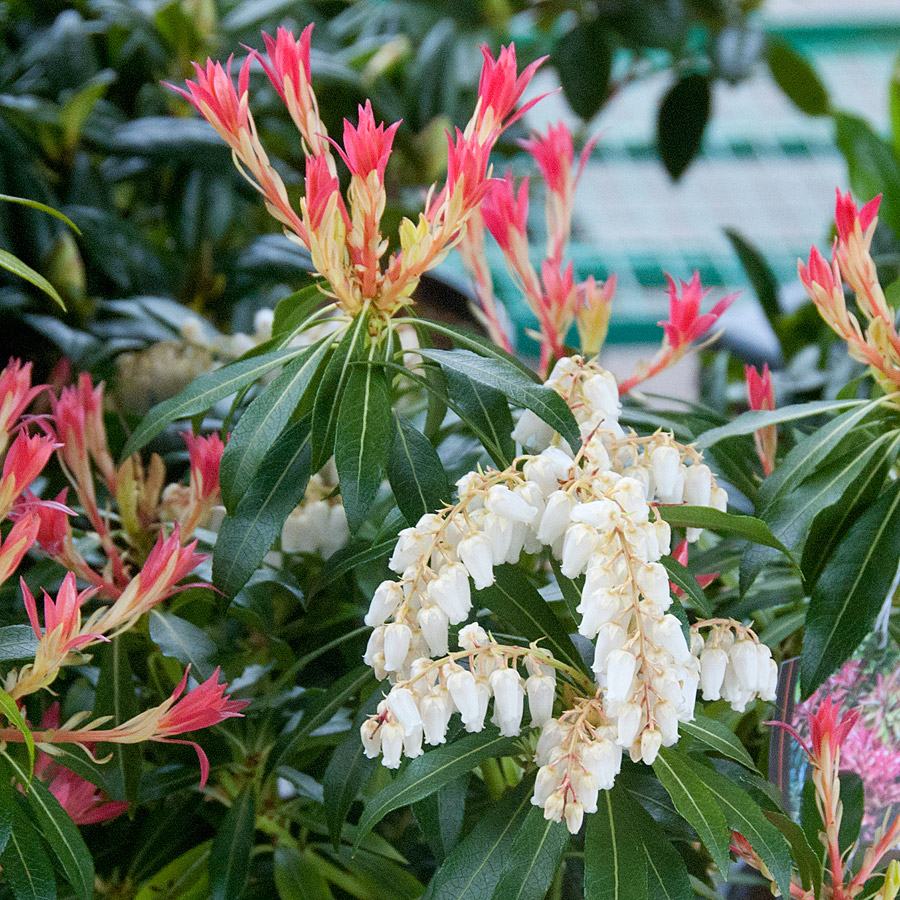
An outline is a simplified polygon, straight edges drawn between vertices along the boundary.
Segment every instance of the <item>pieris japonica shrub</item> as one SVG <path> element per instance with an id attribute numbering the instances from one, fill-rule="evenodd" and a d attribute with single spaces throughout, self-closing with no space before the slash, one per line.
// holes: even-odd
<path id="1" fill-rule="evenodd" d="M 230 67 L 209 60 L 179 93 L 213 126 L 288 238 L 309 251 L 319 279 L 262 317 L 245 347 L 219 347 L 217 364 L 132 427 L 87 374 L 33 389 L 28 366 L 12 361 L 0 381 L 6 440 L 0 511 L 13 522 L 0 553 L 5 578 L 30 557 L 20 592 L 4 594 L 11 630 L 3 634 L 3 779 L 0 866 L 14 896 L 92 896 L 445 898 L 644 897 L 715 895 L 736 859 L 749 863 L 781 896 L 849 896 L 879 877 L 880 852 L 825 894 L 815 887 L 795 829 L 763 774 L 760 722 L 794 667 L 779 673 L 785 606 L 801 619 L 807 602 L 792 595 L 755 606 L 750 566 L 801 566 L 793 538 L 774 521 L 745 514 L 766 495 L 783 495 L 849 461 L 834 448 L 859 456 L 848 470 L 880 493 L 890 469 L 873 453 L 900 444 L 890 429 L 891 394 L 792 411 L 777 408 L 768 372 L 748 372 L 749 414 L 729 424 L 717 410 L 689 403 L 663 413 L 639 393 L 645 381 L 716 337 L 713 328 L 733 298 L 720 299 L 705 312 L 700 276 L 668 285 L 669 313 L 658 352 L 618 384 L 599 360 L 616 282 L 577 281 L 566 255 L 581 160 L 562 125 L 525 142 L 546 183 L 547 249 L 538 268 L 528 242 L 528 183 L 493 176 L 490 154 L 501 133 L 538 99 L 519 105 L 538 64 L 518 70 L 514 46 L 484 56 L 477 103 L 468 125 L 447 137 L 447 178 L 424 196 L 422 214 L 384 235 L 385 173 L 400 123 L 377 123 L 369 103 L 338 139 L 328 134 L 310 83 L 309 28 L 299 38 L 282 28 L 242 62 L 236 85 Z M 840 240 L 823 309 L 876 370 L 881 388 L 893 380 L 887 307 L 864 260 L 872 207 L 859 212 L 843 198 Z M 471 274 L 487 337 L 418 317 L 414 299 L 421 276 L 458 248 Z M 307 164 L 299 199 L 269 160 L 250 109 L 250 70 L 259 67 L 291 114 Z M 497 243 L 537 322 L 541 351 L 538 374 L 515 358 L 485 260 L 488 232 Z M 850 411 L 787 447 L 776 425 L 844 407 Z M 841 304 L 840 275 L 870 290 L 865 333 Z M 835 483 L 818 481 L 804 508 L 833 514 Z M 812 555 L 827 570 L 826 540 L 858 525 L 832 520 Z M 871 593 L 885 576 L 855 543 Z M 829 841 L 840 812 L 832 791 L 824 830 Z M 188 343 L 202 344 L 202 322 L 181 329 Z M 188 740 L 201 756 L 197 763 L 170 745 Z M 849 641 L 852 627 L 838 616 L 839 640 Z"/>

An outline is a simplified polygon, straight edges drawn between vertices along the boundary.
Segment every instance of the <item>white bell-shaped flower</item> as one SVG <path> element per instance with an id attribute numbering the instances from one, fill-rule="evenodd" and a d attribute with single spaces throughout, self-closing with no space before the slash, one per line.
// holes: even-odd
<path id="1" fill-rule="evenodd" d="M 404 733 L 402 726 L 394 722 L 386 721 L 381 725 L 382 738 L 381 742 L 382 762 L 386 768 L 395 769 L 399 767 L 402 758 Z"/>
<path id="2" fill-rule="evenodd" d="M 606 670 L 607 686 L 607 696 L 612 701 L 624 701 L 630 696 L 637 665 L 636 657 L 625 649 L 618 649 L 611 652 L 607 660 Z"/>
<path id="3" fill-rule="evenodd" d="M 505 736 L 514 736 L 520 733 L 523 708 L 524 690 L 521 677 L 514 668 L 501 668 L 494 671 L 490 677 L 490 687 L 494 697 L 494 709 L 500 731 Z"/>
<path id="4" fill-rule="evenodd" d="M 384 632 L 384 643 L 385 669 L 389 672 L 394 672 L 401 669 L 406 659 L 409 649 L 412 636 L 410 628 L 406 625 L 401 623 L 393 623 L 386 626 Z"/>
<path id="5" fill-rule="evenodd" d="M 568 578 L 576 578 L 583 572 L 590 557 L 597 547 L 598 538 L 597 532 L 589 526 L 581 523 L 577 523 L 570 526 L 566 532 L 562 550 L 561 571 Z"/>
<path id="6" fill-rule="evenodd" d="M 386 697 L 387 706 L 391 713 L 404 730 L 404 734 L 408 734 L 422 725 L 419 709 L 413 694 L 408 688 L 394 687 Z"/>
<path id="7" fill-rule="evenodd" d="M 403 599 L 403 590 L 400 584 L 394 581 L 384 581 L 376 588 L 367 614 L 364 619 L 365 624 L 371 627 L 382 625 L 393 613 Z"/>
<path id="8" fill-rule="evenodd" d="M 493 547 L 490 538 L 482 533 L 476 533 L 462 540 L 457 547 L 457 552 L 463 564 L 469 573 L 477 590 L 482 590 L 494 583 L 493 562 Z"/>
<path id="9" fill-rule="evenodd" d="M 447 656 L 449 649 L 449 624 L 447 615 L 440 606 L 431 606 L 420 609 L 417 615 L 417 622 L 432 656 L 437 657 Z"/>

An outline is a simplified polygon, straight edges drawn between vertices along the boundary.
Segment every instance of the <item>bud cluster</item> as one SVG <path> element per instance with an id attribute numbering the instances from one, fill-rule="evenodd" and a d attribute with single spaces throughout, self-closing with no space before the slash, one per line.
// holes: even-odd
<path id="1" fill-rule="evenodd" d="M 458 502 L 402 531 L 388 565 L 401 577 L 376 588 L 365 622 L 374 628 L 364 657 L 380 679 L 388 677 L 394 686 L 379 713 L 362 728 L 369 753 L 383 752 L 386 765 L 397 766 L 403 752 L 421 753 L 420 729 L 430 743 L 443 741 L 447 723 L 429 708 L 438 705 L 446 719 L 458 708 L 469 731 L 481 729 L 490 696 L 495 697 L 494 720 L 505 734 L 519 733 L 523 695 L 527 691 L 535 725 L 542 724 L 543 712 L 551 707 L 547 666 L 566 673 L 588 697 L 546 724 L 538 746 L 539 780 L 534 799 L 553 820 L 565 817 L 570 829 L 578 830 L 583 812 L 596 808 L 596 791 L 612 784 L 623 749 L 636 761 L 653 762 L 660 748 L 677 742 L 679 721 L 691 721 L 703 669 L 699 655 L 706 645 L 698 632 L 687 638 L 680 619 L 668 612 L 673 600 L 667 572 L 660 559 L 671 552 L 670 526 L 658 515 L 658 504 L 686 503 L 724 508 L 727 497 L 698 453 L 662 432 L 646 437 L 625 433 L 618 422 L 618 396 L 613 378 L 596 365 L 575 357 L 558 362 L 549 383 L 569 402 L 585 440 L 577 453 L 543 425 L 518 423 L 517 438 L 543 450 L 520 457 L 505 471 L 470 472 L 457 482 Z M 567 579 L 584 579 L 578 611 L 578 633 L 594 642 L 593 682 L 548 655 L 531 659 L 533 691 L 508 663 L 513 648 L 493 644 L 478 625 L 466 625 L 459 633 L 460 651 L 449 653 L 450 627 L 466 622 L 473 608 L 472 593 L 494 584 L 496 566 L 517 562 L 523 552 L 535 554 L 547 547 Z M 772 658 L 748 629 L 730 620 L 710 620 L 710 649 L 728 644 L 727 664 L 717 685 L 710 669 L 709 682 L 737 707 L 774 689 Z M 700 535 L 691 528 L 688 541 Z"/>

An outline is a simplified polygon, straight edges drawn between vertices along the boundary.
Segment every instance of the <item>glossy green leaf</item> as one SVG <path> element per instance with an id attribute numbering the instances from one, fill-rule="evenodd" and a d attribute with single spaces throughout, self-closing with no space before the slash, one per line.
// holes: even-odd
<path id="1" fill-rule="evenodd" d="M 154 875 L 143 885 L 134 900 L 207 900 L 209 893 L 209 886 L 207 861 L 210 853 L 211 841 L 207 841 L 190 849 L 175 859 Z"/>
<path id="2" fill-rule="evenodd" d="M 712 617 L 713 613 L 710 603 L 696 578 L 686 567 L 670 556 L 664 556 L 660 561 L 665 568 L 669 576 L 669 580 L 683 592 L 683 598 L 687 603 L 704 617 Z"/>
<path id="3" fill-rule="evenodd" d="M 0 855 L 0 862 L 4 875 L 4 879 L 16 900 L 56 900 L 57 894 L 53 868 L 37 832 L 17 802 L 10 805 L 12 817 L 12 828 L 6 845 Z"/>
<path id="4" fill-rule="evenodd" d="M 511 752 L 515 746 L 515 739 L 501 736 L 495 728 L 487 727 L 484 731 L 467 735 L 452 743 L 427 752 L 410 762 L 393 782 L 377 794 L 366 804 L 357 830 L 356 843 L 391 811 L 411 804 L 427 796 L 449 782 L 467 773 L 487 759 L 505 755 Z"/>
<path id="5" fill-rule="evenodd" d="M 348 734 L 331 755 L 322 780 L 323 800 L 326 821 L 333 844 L 337 849 L 340 842 L 341 832 L 351 806 L 365 786 L 379 762 L 366 757 L 360 735 L 360 727 L 368 716 L 374 713 L 383 694 L 376 689 L 356 716 L 353 725 Z"/>
<path id="6" fill-rule="evenodd" d="M 228 811 L 213 841 L 208 859 L 209 881 L 213 900 L 238 900 L 243 894 L 249 874 L 251 853 L 254 845 L 257 797 L 255 785 L 247 785 L 235 799 Z"/>
<path id="7" fill-rule="evenodd" d="M 727 877 L 729 862 L 729 846 L 730 836 L 725 814 L 707 787 L 705 779 L 696 772 L 687 758 L 675 750 L 663 748 L 653 764 L 654 771 L 668 793 L 680 815 L 696 830 L 701 840 L 709 851 L 723 877 Z"/>
<path id="8" fill-rule="evenodd" d="M 13 826 L 14 817 L 16 812 L 14 808 L 20 801 L 17 790 L 12 785 L 12 773 L 3 765 L 0 770 L 4 776 L 0 780 L 0 855 L 7 845 Z"/>
<path id="9" fill-rule="evenodd" d="M 711 85 L 709 76 L 693 73 L 682 77 L 671 86 L 663 98 L 657 117 L 657 146 L 660 157 L 670 176 L 675 180 L 681 176 L 700 151 L 704 134 L 711 110 Z"/>
<path id="10" fill-rule="evenodd" d="M 558 39 L 551 58 L 552 65 L 556 68 L 564 94 L 572 110 L 582 119 L 589 120 L 600 110 L 609 95 L 614 48 L 611 43 L 607 23 L 602 17 L 591 21 L 581 21 Z"/>
<path id="11" fill-rule="evenodd" d="M 0 249 L 0 267 L 27 281 L 54 300 L 62 309 L 66 310 L 65 304 L 55 287 L 44 277 L 7 250 Z"/>
<path id="12" fill-rule="evenodd" d="M 543 385 L 536 385 L 524 377 L 512 364 L 496 359 L 488 359 L 466 350 L 423 350 L 419 351 L 421 355 L 438 363 L 445 371 L 454 371 L 478 383 L 500 391 L 514 403 L 533 412 L 562 435 L 573 447 L 581 446 L 581 438 L 575 419 L 562 397 L 550 388 Z"/>
<path id="13" fill-rule="evenodd" d="M 94 896 L 94 866 L 92 857 L 78 828 L 45 784 L 35 777 L 31 782 L 25 795 L 36 825 L 62 868 L 66 878 L 79 900 L 91 900 Z M 26 774 L 12 756 L 7 755 L 6 759 L 18 781 L 24 781 Z"/>
<path id="14" fill-rule="evenodd" d="M 662 505 L 657 508 L 660 517 L 671 525 L 707 529 L 717 533 L 733 535 L 760 544 L 778 549 L 790 556 L 789 552 L 773 534 L 763 520 L 750 516 L 727 513 L 708 507 L 696 506 Z"/>
<path id="15" fill-rule="evenodd" d="M 810 845 L 802 828 L 787 816 L 781 813 L 769 810 L 763 810 L 764 814 L 770 823 L 778 829 L 790 844 L 792 857 L 796 864 L 801 883 L 805 890 L 813 889 L 813 896 L 817 897 L 821 896 L 822 876 L 822 864 Z"/>
<path id="16" fill-rule="evenodd" d="M 599 792 L 597 812 L 588 816 L 585 837 L 585 900 L 649 900 L 646 860 L 633 810 L 636 805 L 622 786 L 616 785 L 613 789 Z"/>
<path id="17" fill-rule="evenodd" d="M 271 447 L 282 433 L 310 386 L 330 346 L 330 339 L 326 338 L 287 364 L 277 378 L 254 399 L 241 416 L 230 437 L 222 457 L 220 468 L 220 480 L 223 502 L 229 512 L 233 513 L 237 504 Z"/>
<path id="18" fill-rule="evenodd" d="M 280 536 L 283 525 L 289 514 L 303 498 L 310 475 L 310 423 L 308 417 L 286 429 L 266 455 L 256 475 L 235 509 L 234 516 L 226 516 L 220 528 L 213 556 L 213 582 L 229 597 L 236 595 L 259 567 L 275 540 Z"/>
<path id="19" fill-rule="evenodd" d="M 413 804 L 412 810 L 423 836 L 440 864 L 458 843 L 463 822 L 469 780 L 469 776 L 463 776 L 448 783 L 437 791 L 432 793 Z"/>
<path id="20" fill-rule="evenodd" d="M 838 839 L 842 848 L 849 847 L 859 841 L 865 808 L 864 784 L 859 774 L 851 771 L 845 771 L 839 773 L 840 785 L 840 796 L 842 811 Z"/>
<path id="21" fill-rule="evenodd" d="M 0 194 L 0 201 L 12 203 L 29 207 L 50 215 L 62 221 L 78 234 L 81 233 L 77 225 L 67 216 L 58 210 L 48 205 L 31 199 L 3 194 Z"/>
<path id="22" fill-rule="evenodd" d="M 744 836 L 769 869 L 784 896 L 788 896 L 792 868 L 789 844 L 779 831 L 768 821 L 760 808 L 743 787 L 692 759 L 682 756 L 675 751 L 665 751 L 669 758 L 678 755 L 720 806 L 726 818 L 728 827 Z"/>
<path id="23" fill-rule="evenodd" d="M 541 646 L 549 650 L 559 659 L 581 670 L 593 678 L 561 622 L 522 569 L 516 566 L 504 565 L 495 569 L 495 583 L 486 589 L 474 593 L 475 606 L 485 606 L 496 613 L 505 626 L 531 641 L 541 640 Z"/>
<path id="24" fill-rule="evenodd" d="M 292 846 L 280 846 L 276 847 L 274 854 L 274 880 L 279 900 L 332 900 L 333 896 L 327 882 L 315 865 L 312 859 L 312 850 L 308 848 L 302 851 Z"/>
<path id="25" fill-rule="evenodd" d="M 733 229 L 725 229 L 725 233 L 731 244 L 751 284 L 767 320 L 777 335 L 781 322 L 781 310 L 778 297 L 778 281 L 770 266 L 756 247 L 751 244 L 739 233 Z"/>
<path id="26" fill-rule="evenodd" d="M 510 857 L 513 842 L 532 807 L 530 802 L 534 780 L 533 775 L 524 779 L 514 790 L 507 793 L 479 819 L 472 830 L 448 855 L 433 877 L 423 900 L 490 900 Z"/>
<path id="27" fill-rule="evenodd" d="M 328 723 L 340 709 L 374 682 L 374 675 L 368 666 L 362 665 L 348 673 L 308 705 L 298 725 L 289 733 L 281 735 L 270 753 L 266 768 L 266 776 L 276 771 L 279 766 L 289 763 L 294 754 L 302 747 L 305 740 L 318 728 Z"/>
<path id="28" fill-rule="evenodd" d="M 617 801 L 626 807 L 631 826 L 638 832 L 643 850 L 647 879 L 647 896 L 653 900 L 694 900 L 694 893 L 687 868 L 684 861 L 669 839 L 664 830 L 648 812 L 624 790 Z"/>
<path id="29" fill-rule="evenodd" d="M 679 723 L 680 730 L 708 748 L 743 765 L 752 771 L 759 772 L 752 758 L 735 734 L 725 725 L 718 721 L 696 713 L 692 721 Z"/>
<path id="30" fill-rule="evenodd" d="M 435 511 L 451 500 L 452 493 L 447 475 L 432 443 L 402 414 L 394 412 L 394 426 L 393 439 L 387 469 L 389 480 L 398 506 L 410 525 L 414 525 L 424 513 Z"/>
<path id="31" fill-rule="evenodd" d="M 554 822 L 544 818 L 542 809 L 534 806 L 527 815 L 514 840 L 507 864 L 493 895 L 493 900 L 542 900 L 549 888 L 570 838 L 565 822 Z"/>
<path id="32" fill-rule="evenodd" d="M 205 412 L 218 402 L 234 394 L 276 368 L 281 368 L 292 359 L 304 352 L 305 348 L 287 348 L 240 360 L 222 368 L 201 375 L 177 396 L 154 406 L 130 436 L 122 453 L 125 457 L 139 450 L 160 433 L 172 422 L 192 417 Z"/>
<path id="33" fill-rule="evenodd" d="M 23 735 L 29 762 L 29 767 L 22 780 L 23 784 L 28 784 L 32 777 L 35 759 L 35 743 L 30 729 L 15 701 L 4 690 L 0 689 L 0 710 L 7 718 L 10 724 Z"/>
<path id="34" fill-rule="evenodd" d="M 725 438 L 751 434 L 758 429 L 791 421 L 796 421 L 833 411 L 865 407 L 869 401 L 851 399 L 841 400 L 815 401 L 784 406 L 771 411 L 749 411 L 742 414 L 728 424 L 711 429 L 700 434 L 696 442 L 697 449 L 707 449 Z"/>
<path id="35" fill-rule="evenodd" d="M 808 696 L 832 673 L 846 661 L 869 631 L 884 602 L 897 569 L 897 561 L 900 556 L 900 482 L 895 482 L 875 504 L 854 523 L 838 546 L 818 581 L 810 599 L 801 663 L 801 683 L 804 696 Z"/>
<path id="36" fill-rule="evenodd" d="M 138 714 L 140 710 L 132 677 L 132 671 L 127 651 L 128 635 L 121 635 L 100 647 L 95 656 L 100 666 L 94 709 L 94 717 L 111 716 L 114 724 L 122 724 Z M 106 744 L 107 751 L 112 754 L 112 760 L 107 764 L 110 768 L 110 778 L 129 801 L 136 798 L 140 786 L 142 751 L 141 744 Z"/>
<path id="37" fill-rule="evenodd" d="M 312 469 L 317 472 L 334 452 L 339 409 L 344 398 L 344 390 L 356 362 L 361 361 L 367 332 L 368 316 L 360 313 L 354 320 L 335 349 L 319 381 L 312 414 Z"/>
<path id="38" fill-rule="evenodd" d="M 458 413 L 480 439 L 498 466 L 506 467 L 515 456 L 515 443 L 511 437 L 514 425 L 506 396 L 500 391 L 477 382 L 451 370 L 446 370 L 445 375 L 449 394 Z"/>
<path id="39" fill-rule="evenodd" d="M 792 102 L 807 115 L 814 116 L 827 115 L 830 106 L 827 92 L 811 64 L 787 42 L 769 36 L 766 56 L 770 70 L 776 82 Z"/>
<path id="40" fill-rule="evenodd" d="M 4 662 L 17 660 L 32 659 L 37 649 L 37 638 L 32 627 L 28 625 L 8 625 L 0 628 L 0 661 Z"/>
<path id="41" fill-rule="evenodd" d="M 325 300 L 325 296 L 319 288 L 318 284 L 311 284 L 281 299 L 276 305 L 273 318 L 272 331 L 273 337 L 286 338 L 295 332 Z"/>
<path id="42" fill-rule="evenodd" d="M 199 681 L 204 681 L 211 677 L 215 668 L 211 661 L 216 651 L 216 646 L 206 632 L 193 624 L 171 613 L 152 609 L 149 618 L 149 628 L 151 640 L 157 645 L 164 656 L 173 658 L 192 669 L 192 673 Z"/>
<path id="43" fill-rule="evenodd" d="M 340 409 L 336 425 L 335 448 L 335 463 L 339 479 L 341 496 L 351 534 L 355 533 L 363 523 L 371 508 L 382 482 L 391 447 L 392 435 L 392 418 L 388 382 L 383 369 L 361 364 L 354 367 L 345 382 L 340 399 Z"/>

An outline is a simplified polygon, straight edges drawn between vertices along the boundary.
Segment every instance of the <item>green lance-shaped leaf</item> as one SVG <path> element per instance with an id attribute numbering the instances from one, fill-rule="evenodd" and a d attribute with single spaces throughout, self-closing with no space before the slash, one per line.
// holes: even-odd
<path id="1" fill-rule="evenodd" d="M 94 709 L 94 716 L 111 716 L 114 724 L 119 725 L 137 715 L 140 710 L 135 691 L 127 649 L 128 635 L 120 635 L 107 644 L 101 646 L 96 655 L 99 659 L 100 667 Z M 112 753 L 110 780 L 116 787 L 115 793 L 130 801 L 136 798 L 140 786 L 142 751 L 140 744 L 125 744 L 115 743 L 107 746 L 107 750 Z"/>
<path id="2" fill-rule="evenodd" d="M 623 791 L 623 803 L 629 814 L 630 822 L 639 835 L 643 850 L 646 867 L 647 881 L 647 896 L 653 900 L 694 900 L 694 893 L 687 868 L 680 854 L 672 844 L 661 826 L 627 791 Z"/>
<path id="3" fill-rule="evenodd" d="M 62 221 L 78 234 L 81 234 L 80 229 L 71 219 L 61 212 L 43 203 L 31 199 L 8 195 L 4 194 L 0 194 L 0 201 L 13 203 L 35 209 L 50 215 Z"/>
<path id="4" fill-rule="evenodd" d="M 304 352 L 305 348 L 288 348 L 242 359 L 220 369 L 201 375 L 177 396 L 154 406 L 147 414 L 126 442 L 123 456 L 127 456 L 139 450 L 160 433 L 172 422 L 192 417 L 205 412 L 218 402 L 230 396 L 276 368 L 280 368 L 292 359 Z"/>
<path id="5" fill-rule="evenodd" d="M 699 152 L 711 109 L 711 85 L 709 76 L 692 72 L 682 77 L 671 86 L 662 100 L 657 117 L 657 143 L 658 151 L 666 169 L 672 178 L 678 180 Z"/>
<path id="6" fill-rule="evenodd" d="M 303 325 L 314 311 L 326 298 L 317 284 L 312 284 L 285 297 L 276 304 L 273 317 L 272 332 L 273 337 L 286 337 Z"/>
<path id="7" fill-rule="evenodd" d="M 503 392 L 471 379 L 455 371 L 449 369 L 444 372 L 449 394 L 455 409 L 478 436 L 498 466 L 504 468 L 509 465 L 515 455 L 515 443 L 511 437 L 514 425 L 507 398 Z"/>
<path id="8" fill-rule="evenodd" d="M 423 350 L 418 351 L 424 356 L 440 364 L 445 371 L 454 371 L 476 382 L 501 391 L 514 403 L 533 412 L 557 431 L 574 447 L 580 446 L 581 438 L 575 419 L 562 397 L 550 388 L 543 385 L 536 385 L 524 377 L 512 364 L 496 359 L 488 359 L 466 350 Z"/>
<path id="9" fill-rule="evenodd" d="M 822 862 L 810 845 L 802 828 L 795 822 L 784 814 L 769 810 L 763 810 L 764 814 L 770 823 L 774 825 L 789 842 L 793 859 L 796 863 L 799 876 L 804 890 L 812 890 L 814 898 L 821 896 L 822 876 Z"/>
<path id="10" fill-rule="evenodd" d="M 62 868 L 66 878 L 79 900 L 91 900 L 94 896 L 94 867 L 92 857 L 78 828 L 51 792 L 40 780 L 35 778 L 31 782 L 25 795 L 35 823 Z M 23 781 L 27 774 L 11 755 L 4 755 L 17 780 Z"/>
<path id="11" fill-rule="evenodd" d="M 333 352 L 319 382 L 314 403 L 312 417 L 312 471 L 317 471 L 334 452 L 339 410 L 344 396 L 344 389 L 354 369 L 354 364 L 362 360 L 367 330 L 368 314 L 360 314 L 353 322 Z"/>
<path id="12" fill-rule="evenodd" d="M 415 428 L 411 421 L 400 413 L 394 412 L 394 426 L 393 439 L 387 469 L 389 480 L 398 506 L 410 525 L 414 525 L 423 514 L 438 509 L 451 499 L 451 490 L 446 473 L 435 449 L 427 437 Z"/>
<path id="13" fill-rule="evenodd" d="M 270 753 L 266 768 L 266 776 L 271 775 L 280 765 L 288 764 L 293 756 L 303 745 L 312 732 L 329 722 L 350 699 L 358 695 L 374 683 L 374 675 L 368 666 L 363 665 L 351 671 L 324 692 L 304 710 L 304 714 L 296 728 L 289 733 L 281 736 Z"/>
<path id="14" fill-rule="evenodd" d="M 697 832 L 723 876 L 727 876 L 729 864 L 729 831 L 725 815 L 706 785 L 703 778 L 689 765 L 689 761 L 677 751 L 663 748 L 652 766 L 679 813 Z"/>
<path id="15" fill-rule="evenodd" d="M 718 533 L 734 535 L 759 544 L 778 549 L 790 557 L 789 551 L 771 532 L 765 522 L 752 516 L 727 513 L 709 507 L 697 506 L 673 506 L 658 506 L 659 516 L 671 525 L 687 527 L 703 528 Z"/>
<path id="16" fill-rule="evenodd" d="M 525 819 L 513 843 L 509 859 L 493 895 L 493 900 L 542 900 L 549 888 L 570 838 L 566 825 L 562 822 L 545 820 L 542 809 L 533 807 Z"/>
<path id="17" fill-rule="evenodd" d="M 735 734 L 725 725 L 718 721 L 696 713 L 692 721 L 680 723 L 680 730 L 694 738 L 697 742 L 729 759 L 733 760 L 755 772 L 759 772 L 752 758 Z"/>
<path id="18" fill-rule="evenodd" d="M 6 882 L 16 900 L 56 900 L 57 894 L 53 868 L 38 833 L 16 797 L 9 805 L 12 818 L 12 828 L 6 845 L 0 855 L 0 862 Z"/>
<path id="19" fill-rule="evenodd" d="M 0 662 L 6 662 L 33 658 L 36 652 L 38 643 L 35 633 L 32 627 L 28 625 L 10 625 L 0 628 Z"/>
<path id="20" fill-rule="evenodd" d="M 233 430 L 222 457 L 220 469 L 220 482 L 223 500 L 227 510 L 233 512 L 243 492 L 258 469 L 267 452 L 282 433 L 310 386 L 329 348 L 330 341 L 327 337 L 287 364 L 277 378 L 250 403 Z"/>
<path id="21" fill-rule="evenodd" d="M 886 598 L 900 560 L 900 482 L 895 482 L 869 510 L 853 524 L 842 540 L 818 581 L 810 599 L 801 663 L 801 682 L 804 696 L 808 696 L 851 655 L 869 631 Z"/>
<path id="22" fill-rule="evenodd" d="M 211 660 L 216 651 L 216 647 L 206 631 L 171 613 L 154 609 L 150 611 L 149 624 L 150 637 L 164 655 L 176 659 L 184 665 L 191 666 L 192 674 L 201 681 L 207 680 L 215 670 Z"/>
<path id="23" fill-rule="evenodd" d="M 225 518 L 220 529 L 213 556 L 213 581 L 227 596 L 235 596 L 257 569 L 278 536 L 289 514 L 303 498 L 310 475 L 310 422 L 308 417 L 287 428 L 263 460 L 256 475 L 238 504 L 234 514 Z"/>
<path id="24" fill-rule="evenodd" d="M 670 556 L 665 556 L 660 561 L 666 569 L 669 576 L 669 580 L 683 592 L 685 600 L 704 617 L 711 617 L 713 613 L 711 606 L 696 578 L 685 566 Z"/>
<path id="25" fill-rule="evenodd" d="M 313 852 L 310 847 L 302 851 L 292 846 L 278 846 L 274 853 L 274 879 L 279 900 L 333 900 L 333 896 L 326 880 L 316 866 Z"/>
<path id="26" fill-rule="evenodd" d="M 551 651 L 556 658 L 579 669 L 592 678 L 591 673 L 559 619 L 524 572 L 516 566 L 506 565 L 495 569 L 495 583 L 482 591 L 475 592 L 476 605 L 486 606 L 498 615 L 504 625 L 531 641 L 541 640 L 541 646 Z"/>
<path id="27" fill-rule="evenodd" d="M 12 726 L 22 733 L 27 752 L 29 764 L 27 772 L 22 780 L 24 784 L 28 784 L 32 777 L 35 759 L 35 743 L 30 729 L 16 703 L 4 690 L 0 689 L 0 710 L 7 718 Z"/>
<path id="28" fill-rule="evenodd" d="M 213 900 L 240 900 L 248 879 L 251 855 L 254 843 L 257 796 L 255 786 L 247 785 L 231 805 L 212 843 L 208 861 L 210 887 Z"/>
<path id="29" fill-rule="evenodd" d="M 445 784 L 463 775 L 490 758 L 507 755 L 515 749 L 515 739 L 501 736 L 495 728 L 490 727 L 481 732 L 470 734 L 450 744 L 428 752 L 413 760 L 390 785 L 382 790 L 366 804 L 356 833 L 356 845 L 385 816 L 393 810 L 409 805 L 439 789 Z"/>
<path id="30" fill-rule="evenodd" d="M 469 834 L 454 847 L 433 877 L 423 900 L 490 900 L 508 862 L 514 840 L 532 807 L 530 801 L 533 790 L 534 776 L 526 777 L 516 788 L 505 795 L 482 816 Z"/>
<path id="31" fill-rule="evenodd" d="M 558 39 L 551 60 L 556 69 L 566 98 L 573 111 L 585 121 L 590 120 L 602 107 L 609 95 L 613 56 L 616 49 L 611 39 L 612 33 L 603 17 L 593 20 L 581 22 Z"/>
<path id="32" fill-rule="evenodd" d="M 24 279 L 54 300 L 62 309 L 66 310 L 65 304 L 55 287 L 44 277 L 7 250 L 0 249 L 0 267 Z"/>
<path id="33" fill-rule="evenodd" d="M 355 533 L 363 523 L 372 506 L 383 478 L 391 446 L 392 434 L 392 420 L 388 381 L 383 369 L 371 365 L 360 364 L 353 367 L 342 391 L 335 438 L 335 460 L 343 503 L 350 531 Z"/>
<path id="34" fill-rule="evenodd" d="M 729 828 L 743 835 L 767 866 L 784 897 L 789 896 L 792 865 L 789 844 L 780 832 L 768 821 L 760 808 L 744 788 L 706 766 L 673 750 L 665 751 L 667 759 L 680 758 L 682 768 L 690 770 L 719 806 L 725 817 Z"/>
<path id="35" fill-rule="evenodd" d="M 360 735 L 360 727 L 369 715 L 373 714 L 383 694 L 376 689 L 360 710 L 349 733 L 333 752 L 327 766 L 322 782 L 325 816 L 331 838 L 335 848 L 339 847 L 342 829 L 351 806 L 366 784 L 379 761 L 366 757 Z"/>
<path id="36" fill-rule="evenodd" d="M 868 405 L 868 401 L 851 399 L 844 400 L 818 401 L 783 406 L 771 411 L 748 411 L 727 424 L 706 431 L 699 435 L 695 445 L 700 449 L 706 449 L 727 438 L 731 437 L 751 434 L 760 429 L 773 425 L 810 418 L 824 413 L 847 409 L 849 407 L 859 408 Z"/>
<path id="37" fill-rule="evenodd" d="M 3 764 L 6 760 L 0 760 L 0 772 L 3 776 L 0 780 L 0 855 L 6 846 L 12 831 L 14 818 L 16 811 L 13 807 L 20 802 L 17 791 L 12 787 L 12 772 Z"/>
<path id="38" fill-rule="evenodd" d="M 786 41 L 769 36 L 766 57 L 771 72 L 776 82 L 792 102 L 807 115 L 816 116 L 826 115 L 829 111 L 829 100 L 827 92 L 813 67 Z"/>
<path id="39" fill-rule="evenodd" d="M 618 785 L 612 789 L 599 792 L 597 812 L 588 817 L 585 838 L 585 900 L 649 900 L 646 859 L 634 814 L 635 803 L 624 788 Z"/>
<path id="40" fill-rule="evenodd" d="M 136 895 L 135 900 L 205 900 L 209 895 L 207 861 L 210 853 L 211 841 L 207 841 L 190 849 L 172 861 L 150 878 Z"/>
<path id="41" fill-rule="evenodd" d="M 465 812 L 465 807 L 470 778 L 466 775 L 445 784 L 442 788 L 413 804 L 412 809 L 414 817 L 425 839 L 438 861 L 442 862 L 459 841 Z"/>

